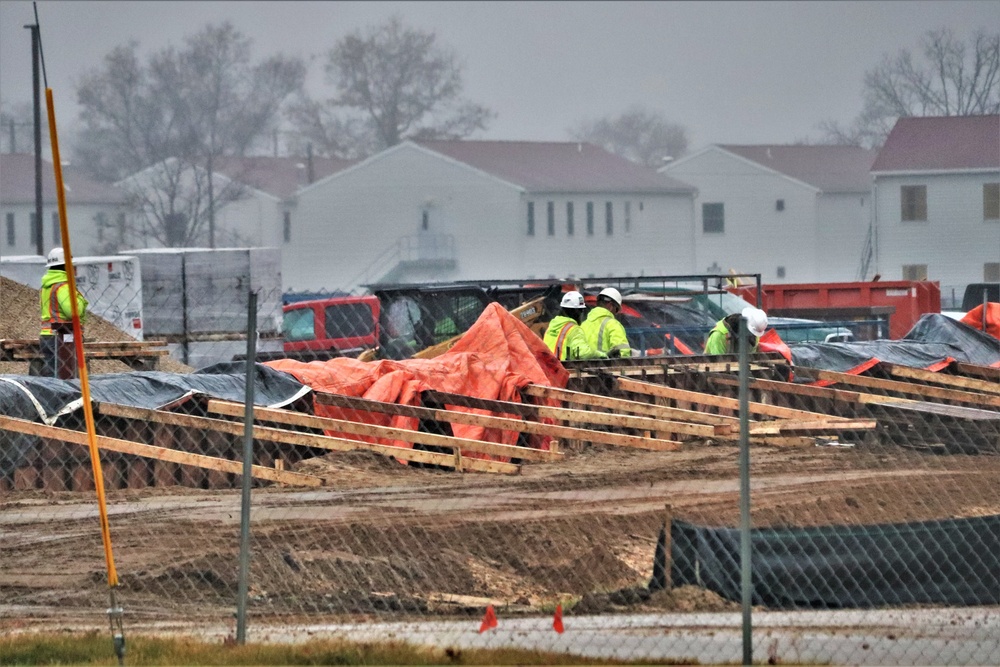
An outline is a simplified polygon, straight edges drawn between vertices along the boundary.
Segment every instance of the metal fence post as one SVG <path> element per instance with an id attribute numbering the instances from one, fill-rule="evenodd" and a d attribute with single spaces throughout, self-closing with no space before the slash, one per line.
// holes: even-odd
<path id="1" fill-rule="evenodd" d="M 742 633 L 743 665 L 751 665 L 753 656 L 752 643 L 752 624 L 751 593 L 752 589 L 751 570 L 750 511 L 749 398 L 749 371 L 748 326 L 746 317 L 741 317 L 738 336 L 739 366 L 739 427 L 740 510 L 741 593 L 742 607 Z"/>
<path id="2" fill-rule="evenodd" d="M 239 577 L 238 583 L 237 628 L 236 641 L 242 645 L 246 640 L 246 613 L 248 590 L 250 516 L 252 459 L 253 455 L 253 413 L 254 391 L 253 379 L 256 355 L 256 330 L 257 294 L 251 290 L 248 297 L 247 330 L 246 380 L 245 395 L 243 463 L 240 536 Z"/>

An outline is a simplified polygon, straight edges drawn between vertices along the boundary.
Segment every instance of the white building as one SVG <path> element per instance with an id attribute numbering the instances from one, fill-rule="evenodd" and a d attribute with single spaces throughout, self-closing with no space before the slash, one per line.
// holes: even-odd
<path id="1" fill-rule="evenodd" d="M 288 157 L 216 157 L 213 167 L 213 197 L 215 201 L 214 232 L 215 247 L 255 247 L 280 245 L 288 232 L 291 218 L 291 205 L 287 203 L 297 190 L 316 180 L 351 165 L 353 161 L 323 158 L 303 159 Z M 118 183 L 138 211 L 128 244 L 150 248 L 172 246 L 209 244 L 208 219 L 207 171 L 201 166 L 171 158 L 130 176 Z M 168 242 L 163 223 L 166 211 L 172 211 L 188 220 L 196 216 L 202 221 L 195 238 L 181 238 Z"/>
<path id="2" fill-rule="evenodd" d="M 886 279 L 926 279 L 940 281 L 943 296 L 955 288 L 960 299 L 963 286 L 971 282 L 1000 281 L 1000 115 L 985 116 L 902 118 L 897 122 L 872 166 L 876 258 L 876 270 Z"/>
<path id="3" fill-rule="evenodd" d="M 849 281 L 857 279 L 869 230 L 871 189 L 869 169 L 876 153 L 859 147 L 796 145 L 713 145 L 662 167 L 659 172 L 696 186 L 694 248 L 696 271 L 712 273 L 760 273 L 765 283 Z"/>
<path id="4" fill-rule="evenodd" d="M 43 159 L 42 172 L 42 223 L 40 228 L 36 225 L 35 186 L 35 159 L 33 154 L 2 154 L 0 160 L 0 256 L 38 255 L 36 234 L 40 231 L 42 236 L 43 255 L 53 248 L 62 245 L 53 164 Z M 63 166 L 63 176 L 68 224 L 72 249 L 75 255 L 101 254 L 124 226 L 126 213 L 125 198 L 121 192 L 110 186 L 95 182 L 83 175 L 77 167 Z"/>
<path id="5" fill-rule="evenodd" d="M 353 289 L 365 283 L 616 275 L 687 274 L 695 268 L 692 251 L 692 188 L 586 143 L 478 141 L 407 141 L 304 188 L 294 198 L 290 238 L 283 244 L 283 274 L 285 291 Z"/>

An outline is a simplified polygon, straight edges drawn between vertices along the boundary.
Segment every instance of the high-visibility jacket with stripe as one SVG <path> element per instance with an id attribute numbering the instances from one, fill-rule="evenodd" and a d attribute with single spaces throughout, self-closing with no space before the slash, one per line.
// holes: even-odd
<path id="1" fill-rule="evenodd" d="M 738 351 L 735 347 L 734 343 L 736 338 L 736 334 L 732 333 L 726 325 L 724 319 L 717 322 L 710 332 L 705 345 L 704 351 L 706 355 L 732 354 Z M 749 352 L 756 352 L 758 349 L 758 343 L 756 338 L 755 343 Z"/>
<path id="2" fill-rule="evenodd" d="M 43 277 L 40 298 L 41 330 L 40 335 L 54 335 L 53 326 L 59 328 L 59 325 L 67 325 L 72 323 L 72 309 L 68 279 L 65 271 L 49 269 Z M 77 291 L 77 308 L 82 322 L 85 318 L 86 311 L 89 303 L 84 296 Z"/>
<path id="3" fill-rule="evenodd" d="M 601 306 L 597 306 L 590 310 L 585 321 L 580 325 L 584 332 L 591 347 L 608 355 L 613 358 L 631 356 L 631 348 L 623 325 L 619 322 L 611 311 Z"/>
<path id="4" fill-rule="evenodd" d="M 574 319 L 560 315 L 552 319 L 544 336 L 544 341 L 547 346 L 561 361 L 568 360 L 607 358 L 605 354 L 595 350 L 589 345 L 582 329 Z"/>

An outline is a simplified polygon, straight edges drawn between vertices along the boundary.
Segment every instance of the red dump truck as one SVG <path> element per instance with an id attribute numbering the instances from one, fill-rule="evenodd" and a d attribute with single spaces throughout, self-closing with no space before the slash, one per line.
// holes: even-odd
<path id="1" fill-rule="evenodd" d="M 888 319 L 888 338 L 901 339 L 924 313 L 941 313 L 940 283 L 932 281 L 876 281 L 868 282 L 789 284 L 771 284 L 762 286 L 762 307 L 769 315 L 808 318 L 828 321 L 871 320 Z M 756 297 L 756 287 L 742 286 L 729 289 L 753 304 Z"/>

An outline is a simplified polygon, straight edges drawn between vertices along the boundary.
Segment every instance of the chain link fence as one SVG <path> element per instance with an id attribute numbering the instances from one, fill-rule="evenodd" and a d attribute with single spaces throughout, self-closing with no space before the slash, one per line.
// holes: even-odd
<path id="1" fill-rule="evenodd" d="M 319 636 L 364 641 L 397 640 L 448 647 L 522 647 L 617 659 L 732 663 L 744 656 L 744 599 L 749 600 L 754 662 L 858 664 L 990 664 L 1000 653 L 1000 354 L 988 335 L 964 332 L 969 359 L 955 359 L 938 340 L 888 341 L 877 319 L 771 323 L 786 346 L 765 344 L 748 359 L 746 413 L 741 415 L 738 355 L 703 356 L 704 335 L 734 307 L 723 276 L 677 280 L 597 279 L 578 282 L 588 300 L 606 285 L 622 290 L 632 357 L 558 364 L 540 339 L 564 289 L 560 281 L 403 285 L 282 295 L 275 270 L 260 267 L 248 251 L 220 254 L 136 253 L 143 265 L 141 336 L 99 308 L 108 298 L 89 293 L 93 315 L 85 326 L 92 398 L 126 633 L 177 631 L 222 638 L 237 632 L 248 294 L 257 293 L 251 495 L 247 624 L 249 641 L 297 641 Z M 31 330 L 7 341 L 0 385 L 0 626 L 6 630 L 106 627 L 107 577 L 78 382 L 28 374 L 37 322 L 31 309 Z M 741 581 L 740 448 L 743 415 L 749 464 L 750 576 Z"/>

